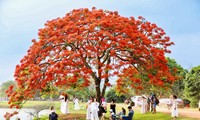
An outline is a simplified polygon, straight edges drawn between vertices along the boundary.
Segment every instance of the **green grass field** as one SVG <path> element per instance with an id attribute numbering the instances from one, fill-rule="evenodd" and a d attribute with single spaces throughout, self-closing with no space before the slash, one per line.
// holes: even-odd
<path id="1" fill-rule="evenodd" d="M 136 109 L 135 108 L 134 120 L 173 120 L 173 118 L 169 115 L 171 114 L 161 113 L 159 112 L 156 114 L 149 113 L 143 114 L 140 113 L 140 110 Z M 56 113 L 61 114 L 59 108 L 60 110 L 60 102 L 58 101 L 54 102 L 56 101 L 29 101 L 24 104 L 24 108 L 31 108 L 37 106 L 54 106 L 56 110 Z M 76 114 L 86 114 L 86 108 L 85 110 L 86 104 L 87 103 L 80 103 L 81 109 L 77 111 L 78 110 L 74 110 L 74 106 L 72 102 L 69 103 L 70 116 L 76 116 Z M 117 103 L 117 109 L 116 109 L 118 113 L 120 111 L 122 107 L 126 108 L 127 113 L 128 111 L 127 109 L 128 105 L 121 103 Z M 199 119 L 191 118 L 180 117 L 175 120 L 197 120 Z M 7 102 L 0 102 L 0 108 L 4 107 L 8 107 L 8 106 Z M 107 112 L 106 115 L 106 117 L 109 117 L 109 112 Z M 45 120 L 48 117 L 44 117 Z M 81 119 L 81 120 L 85 120 L 83 119 L 85 118 Z M 61 120 L 63 120 L 62 118 Z"/>

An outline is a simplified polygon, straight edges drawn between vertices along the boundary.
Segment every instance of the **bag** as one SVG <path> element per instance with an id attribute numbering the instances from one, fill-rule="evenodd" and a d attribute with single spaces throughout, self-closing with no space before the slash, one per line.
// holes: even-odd
<path id="1" fill-rule="evenodd" d="M 158 101 L 157 97 L 155 103 L 156 101 L 156 105 L 160 104 L 159 103 L 159 99 Z"/>
<path id="2" fill-rule="evenodd" d="M 49 114 L 49 120 L 57 120 L 58 116 L 55 112 L 51 112 L 53 113 Z"/>

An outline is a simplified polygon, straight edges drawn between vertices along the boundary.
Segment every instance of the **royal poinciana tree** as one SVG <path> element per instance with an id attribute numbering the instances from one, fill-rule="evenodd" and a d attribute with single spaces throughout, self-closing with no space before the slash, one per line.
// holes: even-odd
<path id="1" fill-rule="evenodd" d="M 111 85 L 109 82 L 111 77 L 117 78 L 117 90 L 125 93 L 127 88 L 139 89 L 143 89 L 143 85 L 161 86 L 163 87 L 172 83 L 175 79 L 170 73 L 167 66 L 167 61 L 164 55 L 171 52 L 166 48 L 173 44 L 168 36 L 166 36 L 164 30 L 147 21 L 142 16 L 137 19 L 133 17 L 123 17 L 118 14 L 118 12 L 99 10 L 92 8 L 92 10 L 86 9 L 77 9 L 70 12 L 63 17 L 54 19 L 45 23 L 45 27 L 39 30 L 37 40 L 33 39 L 33 44 L 29 49 L 27 53 L 16 67 L 15 76 L 15 80 L 18 86 L 17 90 L 13 91 L 11 86 L 7 92 L 10 97 L 9 102 L 12 106 L 17 106 L 27 100 L 32 98 L 36 91 L 39 90 L 43 92 L 48 92 L 51 86 L 62 87 L 67 89 L 71 87 L 80 89 L 89 86 L 92 81 L 95 85 L 97 100 L 104 96 L 107 86 Z"/>

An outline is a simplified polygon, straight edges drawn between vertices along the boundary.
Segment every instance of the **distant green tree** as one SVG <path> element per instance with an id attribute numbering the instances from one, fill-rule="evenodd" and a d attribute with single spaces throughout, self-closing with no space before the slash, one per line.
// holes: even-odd
<path id="1" fill-rule="evenodd" d="M 3 82 L 0 88 L 0 97 L 7 97 L 6 92 L 5 94 L 6 90 L 10 87 L 8 86 L 14 85 L 14 87 L 16 87 L 16 83 L 15 85 L 14 81 L 10 80 L 9 81 Z"/>
<path id="2" fill-rule="evenodd" d="M 36 91 L 36 93 L 34 97 L 35 98 L 39 98 L 45 100 L 51 99 L 52 100 L 58 100 L 59 96 L 59 91 L 60 91 L 57 87 L 53 86 L 50 86 L 50 85 L 46 87 L 47 88 L 42 91 Z"/>
<path id="3" fill-rule="evenodd" d="M 79 89 L 81 88 L 77 89 L 67 89 L 65 92 L 71 97 L 69 98 L 75 97 L 79 98 L 80 100 L 80 98 L 84 100 L 85 101 L 89 99 L 91 97 L 95 97 L 95 88 L 92 86 L 87 87 L 83 88 Z"/>
<path id="4" fill-rule="evenodd" d="M 78 88 L 75 86 L 67 87 L 64 85 L 62 85 L 64 86 L 59 88 L 52 85 L 47 86 L 44 90 L 45 91 L 37 91 L 35 95 L 34 96 L 35 100 L 36 98 L 40 98 L 44 100 L 50 99 L 54 100 L 58 100 L 60 94 L 64 92 L 64 93 L 68 94 L 69 99 L 72 100 L 74 96 L 75 97 L 78 97 L 76 98 L 83 99 L 85 101 L 89 99 L 91 96 L 94 97 L 95 97 L 95 87 L 94 83 L 91 83 L 91 85 L 87 87 Z"/>
<path id="5" fill-rule="evenodd" d="M 184 87 L 184 81 L 185 77 L 188 72 L 186 69 L 185 69 L 175 61 L 175 60 L 168 57 L 167 56 L 168 66 L 170 71 L 172 75 L 176 76 L 176 80 L 177 79 L 179 80 L 175 81 L 171 87 L 171 93 L 178 96 L 179 97 L 183 97 Z"/>
<path id="6" fill-rule="evenodd" d="M 188 100 L 189 99 L 191 102 L 190 106 L 191 105 L 193 107 L 197 107 L 197 104 L 200 99 L 200 66 L 196 66 L 198 67 L 193 67 L 186 76 L 185 83 L 185 88 L 184 93 Z"/>
<path id="7" fill-rule="evenodd" d="M 128 98 L 132 97 L 134 95 L 130 94 L 132 93 L 127 91 L 127 93 L 125 94 L 118 94 L 115 89 L 116 88 L 113 88 L 109 89 L 106 93 L 106 100 L 107 102 L 111 102 L 113 98 L 114 100 L 115 98 L 115 102 L 119 103 L 120 101 L 120 103 L 123 102 Z"/>

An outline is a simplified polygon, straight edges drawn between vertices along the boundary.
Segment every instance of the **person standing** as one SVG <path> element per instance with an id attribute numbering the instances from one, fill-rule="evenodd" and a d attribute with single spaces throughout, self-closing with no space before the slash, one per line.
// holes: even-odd
<path id="1" fill-rule="evenodd" d="M 141 112 L 142 114 L 146 113 L 147 107 L 147 100 L 143 95 L 142 97 L 142 101 L 141 108 Z"/>
<path id="2" fill-rule="evenodd" d="M 173 95 L 172 104 L 172 109 L 171 107 L 172 111 L 171 116 L 174 117 L 178 117 L 178 113 L 177 100 L 176 102 L 177 96 Z"/>
<path id="3" fill-rule="evenodd" d="M 152 94 L 150 98 L 150 112 L 153 112 L 154 110 L 154 106 L 153 108 L 154 104 L 154 94 Z"/>
<path id="4" fill-rule="evenodd" d="M 168 110 L 170 110 L 172 106 L 172 103 L 173 95 L 170 95 L 169 100 L 167 104 L 168 108 Z"/>
<path id="5" fill-rule="evenodd" d="M 99 111 L 98 114 L 100 119 L 103 120 L 105 119 L 106 110 L 105 109 L 101 100 L 99 107 Z"/>
<path id="6" fill-rule="evenodd" d="M 61 103 L 61 108 L 60 109 L 61 113 L 66 114 L 70 113 L 69 112 L 68 103 L 68 95 L 64 93 L 62 93 L 59 98 Z"/>
<path id="7" fill-rule="evenodd" d="M 150 108 L 151 100 L 149 95 L 147 98 L 147 112 L 150 112 Z"/>
<path id="8" fill-rule="evenodd" d="M 91 120 L 99 120 L 98 114 L 99 108 L 99 104 L 96 100 L 96 98 L 94 98 L 92 99 L 91 108 Z"/>
<path id="9" fill-rule="evenodd" d="M 87 103 L 86 108 L 87 109 L 86 120 L 91 120 L 91 108 L 92 98 L 91 96 Z"/>
<path id="10" fill-rule="evenodd" d="M 110 110 L 111 108 L 115 115 L 116 113 L 116 107 L 115 100 L 113 98 L 110 104 Z"/>
<path id="11" fill-rule="evenodd" d="M 153 114 L 156 114 L 156 107 L 158 103 L 157 102 L 158 100 L 155 94 L 153 96 Z"/>
<path id="12" fill-rule="evenodd" d="M 102 106 L 103 106 L 106 111 L 107 109 L 107 101 L 106 103 L 105 98 L 102 98 L 101 101 L 102 102 Z"/>
<path id="13" fill-rule="evenodd" d="M 74 108 L 75 110 L 79 110 L 80 109 L 79 104 L 79 100 L 80 99 L 76 98 L 74 100 Z"/>

